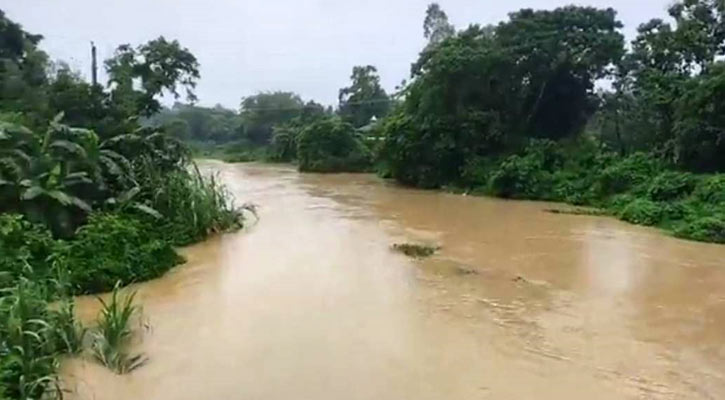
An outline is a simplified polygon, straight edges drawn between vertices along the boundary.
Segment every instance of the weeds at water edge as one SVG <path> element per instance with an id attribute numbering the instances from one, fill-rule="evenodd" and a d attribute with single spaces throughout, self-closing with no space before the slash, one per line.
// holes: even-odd
<path id="1" fill-rule="evenodd" d="M 130 355 L 126 350 L 134 331 L 130 327 L 132 318 L 142 311 L 134 303 L 136 291 L 122 298 L 119 295 L 119 285 L 116 285 L 112 293 L 110 301 L 107 302 L 100 298 L 102 308 L 97 319 L 97 326 L 93 333 L 93 339 L 91 349 L 94 357 L 104 365 L 118 374 L 126 374 L 144 365 L 148 359 L 142 354 Z"/>
<path id="2" fill-rule="evenodd" d="M 576 215 L 587 216 L 607 216 L 612 214 L 604 210 L 591 208 L 579 208 L 567 209 L 552 208 L 544 210 L 549 213 L 556 214 Z"/>
<path id="3" fill-rule="evenodd" d="M 418 258 L 422 258 L 432 256 L 440 248 L 426 245 L 415 244 L 409 243 L 397 243 L 392 246 L 393 250 L 400 252 L 410 257 Z"/>

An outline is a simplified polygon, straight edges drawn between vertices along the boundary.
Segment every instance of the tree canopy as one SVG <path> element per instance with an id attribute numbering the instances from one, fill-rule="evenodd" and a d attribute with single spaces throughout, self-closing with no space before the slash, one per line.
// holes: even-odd
<path id="1" fill-rule="evenodd" d="M 380 84 L 380 78 L 375 67 L 371 65 L 365 66 L 357 66 L 353 68 L 350 86 L 340 89 L 339 94 L 339 113 L 344 119 L 352 124 L 356 127 L 360 127 L 369 123 L 373 117 L 380 118 L 386 116 L 390 108 L 390 98 Z"/>

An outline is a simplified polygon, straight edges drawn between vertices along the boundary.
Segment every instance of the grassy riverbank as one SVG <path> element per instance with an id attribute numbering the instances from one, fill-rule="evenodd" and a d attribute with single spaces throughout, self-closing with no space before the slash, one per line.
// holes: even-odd
<path id="1" fill-rule="evenodd" d="M 579 142 L 568 144 L 537 140 L 532 142 L 522 152 L 504 157 L 477 159 L 466 166 L 460 180 L 455 186 L 471 193 L 507 198 L 554 201 L 600 209 L 604 213 L 634 224 L 657 227 L 678 237 L 705 242 L 725 243 L 725 174 L 696 174 L 679 170 L 646 153 L 637 153 L 627 156 L 604 152 L 593 145 Z"/>
<path id="2" fill-rule="evenodd" d="M 165 179 L 154 180 L 154 196 L 149 206 L 161 215 L 157 217 L 129 210 L 101 210 L 92 212 L 71 238 L 56 238 L 44 224 L 30 222 L 21 214 L 0 214 L 0 286 L 0 335 L 2 339 L 0 346 L 0 398 L 25 398 L 60 397 L 55 373 L 62 355 L 82 352 L 82 339 L 77 338 L 85 328 L 77 323 L 72 312 L 72 295 L 110 291 L 117 284 L 124 285 L 156 278 L 184 260 L 175 250 L 176 246 L 200 241 L 212 234 L 241 227 L 243 222 L 241 212 L 233 207 L 224 189 L 212 178 L 203 177 L 192 168 L 158 176 Z M 49 307 L 49 302 L 60 302 L 61 307 Z M 107 349 L 106 355 L 119 349 Z"/>

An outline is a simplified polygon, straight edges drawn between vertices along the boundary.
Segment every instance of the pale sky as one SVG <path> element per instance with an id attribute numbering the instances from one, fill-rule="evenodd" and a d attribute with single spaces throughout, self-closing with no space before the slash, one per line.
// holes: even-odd
<path id="1" fill-rule="evenodd" d="M 261 91 L 282 90 L 298 92 L 305 99 L 313 99 L 328 105 L 336 105 L 339 87 L 348 86 L 352 66 L 372 64 L 378 68 L 385 89 L 391 92 L 402 79 L 408 78 L 410 66 L 424 44 L 422 24 L 428 0 L 127 0 L 0 0 L 0 6 L 10 18 L 22 24 L 27 31 L 46 36 L 41 46 L 54 59 L 64 60 L 87 76 L 91 75 L 89 41 L 96 41 L 100 61 L 110 56 L 117 45 L 124 43 L 136 45 L 163 35 L 168 39 L 177 39 L 197 57 L 201 65 L 201 74 L 197 94 L 202 105 L 220 104 L 237 110 L 241 97 Z M 570 4 L 572 0 L 438 0 L 458 30 L 472 23 L 486 24 L 500 22 L 510 12 L 523 8 L 550 8 Z M 664 18 L 669 0 L 579 0 L 574 4 L 616 8 L 625 27 L 624 32 L 630 40 L 638 25 L 654 17 Z"/>

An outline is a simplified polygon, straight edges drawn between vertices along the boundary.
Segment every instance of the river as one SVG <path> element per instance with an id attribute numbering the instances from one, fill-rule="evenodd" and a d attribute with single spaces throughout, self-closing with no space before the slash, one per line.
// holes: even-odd
<path id="1" fill-rule="evenodd" d="M 371 399 L 725 399 L 725 246 L 684 241 L 609 218 L 546 213 L 553 204 L 500 200 L 402 188 L 365 174 L 304 175 L 287 166 L 209 163 L 204 168 L 216 170 L 238 199 L 259 204 L 259 221 L 241 232 L 224 235 L 182 250 L 189 261 L 160 279 L 135 286 L 148 328 L 138 337 L 133 350 L 147 354 L 149 363 L 127 375 L 118 376 L 91 361 L 75 359 L 63 363 L 62 374 L 74 398 L 104 400 L 293 399 L 308 400 Z M 441 250 L 430 259 L 416 260 L 390 250 L 390 245 L 401 242 L 440 244 Z M 98 308 L 93 298 L 79 298 L 79 314 L 87 320 Z"/>

